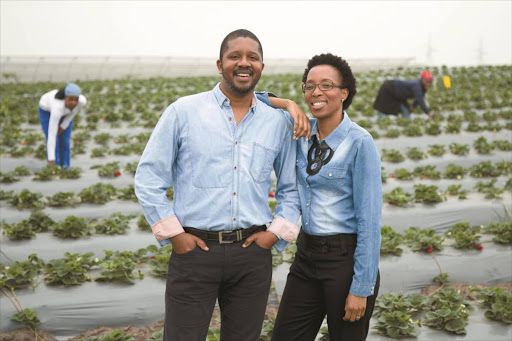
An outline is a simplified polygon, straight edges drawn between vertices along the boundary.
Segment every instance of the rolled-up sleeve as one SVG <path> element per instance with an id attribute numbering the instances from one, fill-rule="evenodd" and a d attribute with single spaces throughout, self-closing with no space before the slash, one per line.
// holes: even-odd
<path id="1" fill-rule="evenodd" d="M 277 235 L 280 239 L 276 244 L 276 248 L 279 252 L 283 251 L 287 243 L 293 241 L 298 235 L 299 229 L 296 224 L 300 215 L 300 207 L 297 187 L 295 163 L 297 143 L 291 138 L 291 130 L 288 128 L 281 144 L 281 149 L 277 157 L 274 162 L 274 169 L 277 177 L 276 194 L 277 205 L 275 211 L 275 217 L 268 229 L 270 231 Z"/>
<path id="2" fill-rule="evenodd" d="M 173 168 L 179 146 L 179 138 L 180 130 L 178 116 L 172 104 L 164 112 L 158 122 L 150 138 L 140 159 L 135 176 L 134 183 L 135 193 L 142 208 L 146 219 L 152 227 L 153 233 L 162 246 L 170 243 L 170 238 L 184 231 L 166 195 L 166 190 L 173 185 Z"/>
<path id="3" fill-rule="evenodd" d="M 382 215 L 381 213 L 382 205 L 382 196 L 381 175 L 380 158 L 375 144 L 371 136 L 365 136 L 361 141 L 358 147 L 353 166 L 353 188 L 354 206 L 357 223 L 357 245 L 354 257 L 355 261 L 354 270 L 355 273 L 351 284 L 350 293 L 357 296 L 367 297 L 373 294 L 377 276 L 380 255 L 381 233 L 380 235 Z"/>

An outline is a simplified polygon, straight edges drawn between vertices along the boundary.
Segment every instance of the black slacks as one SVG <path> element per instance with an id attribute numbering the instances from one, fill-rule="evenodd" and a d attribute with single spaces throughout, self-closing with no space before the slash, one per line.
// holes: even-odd
<path id="1" fill-rule="evenodd" d="M 272 258 L 271 251 L 260 247 L 255 243 L 246 248 L 242 247 L 242 241 L 229 244 L 207 243 L 210 250 L 206 252 L 197 247 L 190 252 L 182 255 L 172 252 L 169 265 L 165 297 L 164 341 L 205 341 L 213 311 L 217 298 L 221 312 L 221 341 L 257 341 L 260 335 L 268 298 L 272 273 Z"/>
<path id="2" fill-rule="evenodd" d="M 272 341 L 313 341 L 317 334 L 326 314 L 327 318 L 330 341 L 359 341 L 365 340 L 368 333 L 370 320 L 379 288 L 380 276 L 378 275 L 373 296 L 368 296 L 365 314 L 358 322 L 343 322 L 345 302 L 348 295 L 354 272 L 354 253 L 357 241 L 357 235 L 345 234 L 325 237 L 309 236 L 301 232 L 297 243 L 298 247 L 293 264 L 291 265 L 272 336 Z"/>

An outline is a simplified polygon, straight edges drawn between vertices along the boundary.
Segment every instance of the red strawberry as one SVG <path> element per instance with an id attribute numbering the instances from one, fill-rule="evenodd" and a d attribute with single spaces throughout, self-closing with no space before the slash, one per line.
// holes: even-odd
<path id="1" fill-rule="evenodd" d="M 477 244 L 476 247 L 478 250 L 482 250 L 483 248 L 482 244 Z"/>
<path id="2" fill-rule="evenodd" d="M 74 143 L 78 145 L 79 143 L 80 145 L 80 140 L 75 140 Z"/>
<path id="3" fill-rule="evenodd" d="M 4 266 L 3 270 L 8 270 L 9 268 L 9 266 Z"/>
<path id="4" fill-rule="evenodd" d="M 152 259 L 155 259 L 155 255 L 153 255 L 149 257 Z"/>
<path id="5" fill-rule="evenodd" d="M 275 193 L 272 191 L 270 191 L 268 195 L 270 197 L 274 198 L 275 197 Z"/>
<path id="6" fill-rule="evenodd" d="M 396 178 L 396 175 L 395 174 L 391 174 L 390 177 L 391 178 Z"/>
<path id="7" fill-rule="evenodd" d="M 432 253 L 433 251 L 433 246 L 431 245 L 426 249 L 427 253 Z"/>
<path id="8" fill-rule="evenodd" d="M 42 279 L 46 280 L 50 279 L 50 276 L 47 276 Z"/>
<path id="9" fill-rule="evenodd" d="M 115 177 L 117 177 L 121 175 L 121 172 L 120 171 L 116 171 L 114 174 Z"/>
<path id="10" fill-rule="evenodd" d="M 21 145 L 25 145 L 26 143 L 23 139 L 20 143 Z"/>
<path id="11" fill-rule="evenodd" d="M 392 201 L 391 200 L 387 200 L 387 201 L 388 204 L 392 204 Z"/>

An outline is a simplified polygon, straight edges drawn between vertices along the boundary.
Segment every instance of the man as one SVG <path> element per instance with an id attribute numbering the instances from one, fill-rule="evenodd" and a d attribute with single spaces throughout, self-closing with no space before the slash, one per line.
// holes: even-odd
<path id="1" fill-rule="evenodd" d="M 223 341 L 258 340 L 266 308 L 272 272 L 271 249 L 280 238 L 282 244 L 294 239 L 299 232 L 295 223 L 300 216 L 295 171 L 295 159 L 296 145 L 291 136 L 292 128 L 285 116 L 255 98 L 254 90 L 264 68 L 262 47 L 257 37 L 248 30 L 237 30 L 227 35 L 222 43 L 217 67 L 222 81 L 211 91 L 181 98 L 167 108 L 156 126 L 140 160 L 135 177 L 135 191 L 145 215 L 161 245 L 171 242 L 173 247 L 169 268 L 165 298 L 164 340 L 205 341 L 217 297 L 221 311 L 221 337 Z M 271 183 L 271 172 L 273 167 L 277 176 L 276 197 L 278 202 L 273 222 L 267 199 Z M 170 186 L 174 186 L 174 207 L 170 206 L 165 193 Z M 272 221 L 268 229 L 265 225 Z"/>
<path id="2" fill-rule="evenodd" d="M 423 71 L 420 79 L 406 81 L 400 80 L 386 80 L 382 85 L 379 91 L 373 106 L 375 110 L 377 110 L 379 118 L 386 117 L 386 115 L 397 115 L 400 111 L 403 118 L 410 118 L 411 114 L 415 106 L 419 105 L 425 114 L 429 115 L 429 118 L 433 119 L 433 113 L 431 113 L 425 102 L 424 97 L 428 89 L 432 86 L 433 80 L 433 76 L 431 72 L 427 71 Z M 415 99 L 411 106 L 408 102 L 409 97 Z"/>

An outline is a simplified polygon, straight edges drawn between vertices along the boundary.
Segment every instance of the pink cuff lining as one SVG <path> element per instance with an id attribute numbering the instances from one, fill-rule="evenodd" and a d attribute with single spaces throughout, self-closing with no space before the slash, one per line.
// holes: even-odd
<path id="1" fill-rule="evenodd" d="M 276 217 L 267 230 L 268 231 L 272 232 L 280 237 L 284 240 L 288 242 L 292 242 L 297 236 L 299 232 L 299 228 L 296 225 L 285 219 L 280 217 Z"/>
<path id="2" fill-rule="evenodd" d="M 173 216 L 162 219 L 153 225 L 152 230 L 155 237 L 160 241 L 171 238 L 179 234 L 185 232 L 177 217 L 174 214 Z"/>

